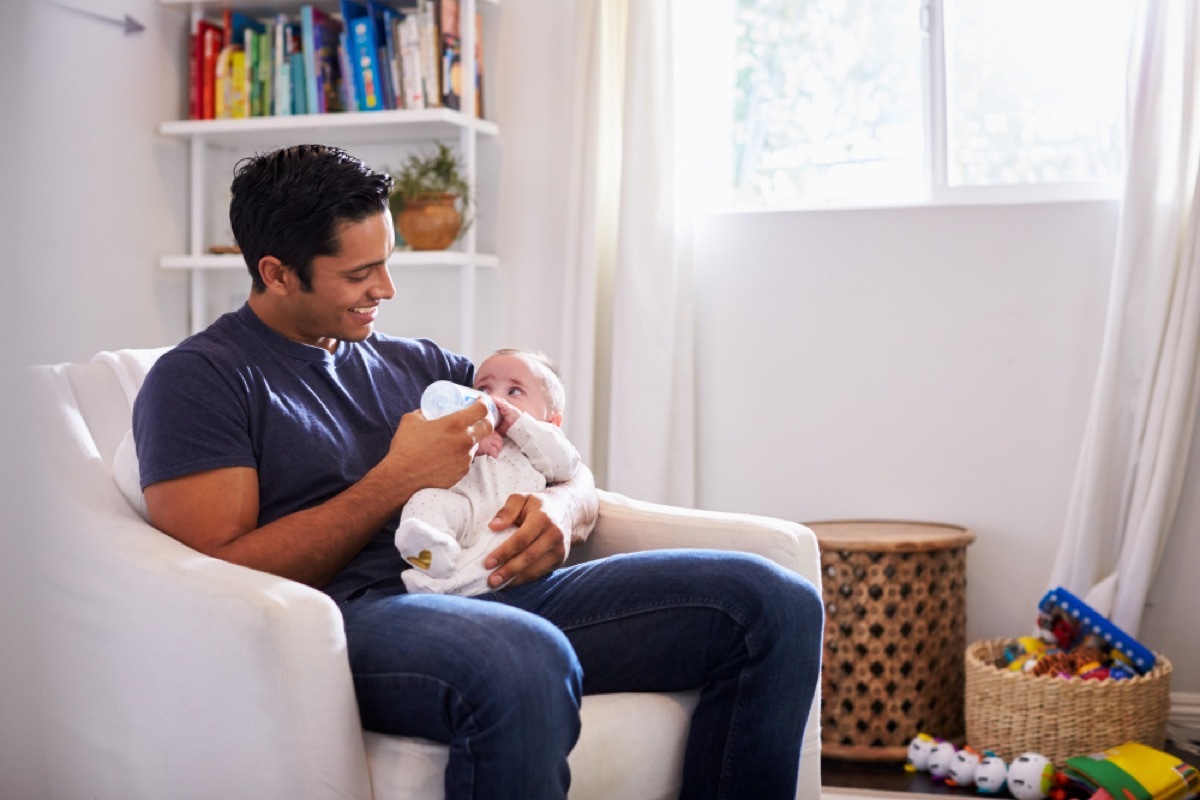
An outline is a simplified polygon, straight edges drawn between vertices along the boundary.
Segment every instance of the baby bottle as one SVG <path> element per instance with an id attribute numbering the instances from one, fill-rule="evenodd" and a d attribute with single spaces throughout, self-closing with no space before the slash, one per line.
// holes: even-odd
<path id="1" fill-rule="evenodd" d="M 447 380 L 437 380 L 425 389 L 421 398 L 421 410 L 426 419 L 433 420 L 464 408 L 478 399 L 483 398 L 488 408 L 489 420 L 495 425 L 499 417 L 496 407 L 491 397 L 477 390 L 459 385 Z"/>

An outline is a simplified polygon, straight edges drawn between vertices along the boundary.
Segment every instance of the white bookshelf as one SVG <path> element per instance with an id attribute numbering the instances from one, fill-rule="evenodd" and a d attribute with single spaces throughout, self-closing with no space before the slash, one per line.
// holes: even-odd
<path id="1" fill-rule="evenodd" d="M 212 191 L 225 191 L 228 186 L 208 186 L 209 160 L 215 155 L 248 155 L 257 150 L 311 142 L 340 146 L 444 142 L 455 148 L 472 188 L 479 185 L 478 141 L 482 137 L 495 138 L 500 135 L 496 123 L 444 107 L 431 109 L 315 114 L 208 120 L 171 120 L 160 123 L 160 135 L 185 141 L 189 151 L 188 182 L 188 224 L 186 252 L 162 255 L 159 265 L 164 270 L 181 270 L 189 272 L 189 329 L 194 333 L 209 324 L 207 275 L 215 271 L 246 270 L 241 255 L 216 255 L 208 252 L 209 211 Z M 477 226 L 471 225 L 450 251 L 397 251 L 389 260 L 389 269 L 440 268 L 460 281 L 458 352 L 473 353 L 476 310 L 476 270 L 499 268 L 499 255 L 477 250 Z M 216 18 L 225 7 L 257 16 L 299 11 L 301 0 L 159 0 L 161 7 L 189 12 L 189 31 L 201 17 Z M 460 0 L 463 73 L 475 74 L 475 25 L 465 22 L 474 19 L 477 0 Z M 475 108 L 475 81 L 463 81 L 461 107 Z M 337 13 L 337 2 L 316 2 L 316 6 Z M 479 5 L 498 9 L 498 0 L 478 0 Z"/>

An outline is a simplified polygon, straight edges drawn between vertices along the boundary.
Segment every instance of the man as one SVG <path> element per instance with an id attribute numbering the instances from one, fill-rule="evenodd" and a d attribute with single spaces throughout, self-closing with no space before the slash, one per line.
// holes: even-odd
<path id="1" fill-rule="evenodd" d="M 474 369 L 468 360 L 422 340 L 392 338 L 372 331 L 379 303 L 395 295 L 386 262 L 394 243 L 387 201 L 392 181 L 337 148 L 297 145 L 240 162 L 232 187 L 231 223 L 252 277 L 247 304 L 164 355 L 150 372 L 134 408 L 134 429 L 148 510 L 155 526 L 200 552 L 320 587 L 340 605 L 362 721 L 369 729 L 436 740 L 450 745 L 446 797 L 562 798 L 570 782 L 566 759 L 578 736 L 582 693 L 701 689 L 685 756 L 684 796 L 768 799 L 794 796 L 803 727 L 819 671 L 823 605 L 813 585 L 759 557 L 725 552 L 671 551 L 622 556 L 560 570 L 572 542 L 585 538 L 596 520 L 597 500 L 589 471 L 537 494 L 511 496 L 491 526 L 496 530 L 519 526 L 490 556 L 491 585 L 506 588 L 473 597 L 405 593 L 393 537 L 402 505 L 420 488 L 451 486 L 466 474 L 474 446 L 492 431 L 482 402 L 432 422 L 415 412 L 424 386 L 441 378 L 471 386 Z"/>

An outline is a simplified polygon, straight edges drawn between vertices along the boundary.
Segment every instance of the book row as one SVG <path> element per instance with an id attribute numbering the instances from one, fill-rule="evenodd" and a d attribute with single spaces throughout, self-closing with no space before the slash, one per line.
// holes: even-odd
<path id="1" fill-rule="evenodd" d="M 219 20 L 200 18 L 190 36 L 189 85 L 189 117 L 196 120 L 397 109 L 449 108 L 462 111 L 462 64 L 461 9 L 458 0 L 340 1 L 340 16 L 305 3 L 296 15 L 280 14 L 264 19 L 226 8 Z M 481 15 L 475 14 L 475 116 L 483 117 L 483 37 Z"/>

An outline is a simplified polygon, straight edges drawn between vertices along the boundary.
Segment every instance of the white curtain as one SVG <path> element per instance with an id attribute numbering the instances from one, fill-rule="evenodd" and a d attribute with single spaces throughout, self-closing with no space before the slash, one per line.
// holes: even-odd
<path id="1" fill-rule="evenodd" d="M 695 490 L 693 307 L 690 214 L 677 184 L 677 93 L 672 0 L 583 0 L 578 4 L 577 63 L 568 220 L 563 373 L 574 399 L 566 430 L 594 471 L 600 486 L 647 500 L 692 506 Z"/>
<path id="2" fill-rule="evenodd" d="M 1198 208 L 1197 43 L 1198 25 L 1196 4 L 1191 0 L 1147 0 L 1140 6 L 1138 25 L 1131 48 L 1128 133 L 1128 159 L 1104 344 L 1063 538 L 1051 575 L 1051 586 L 1066 586 L 1134 637 L 1138 632 L 1147 596 L 1172 525 L 1186 471 L 1200 388 L 1197 352 L 1200 341 L 1200 279 L 1198 259 Z"/>

